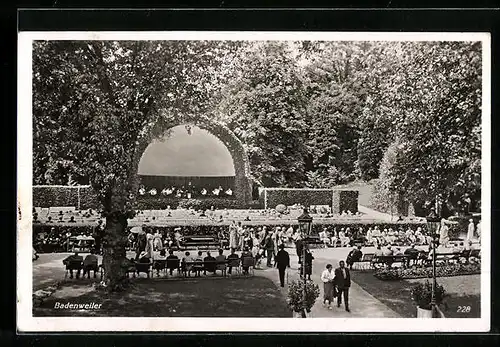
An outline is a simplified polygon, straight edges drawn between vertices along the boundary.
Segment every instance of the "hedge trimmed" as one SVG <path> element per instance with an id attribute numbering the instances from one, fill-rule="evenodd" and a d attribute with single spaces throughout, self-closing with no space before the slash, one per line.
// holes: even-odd
<path id="1" fill-rule="evenodd" d="M 80 210 L 90 209 L 99 210 L 101 206 L 93 189 L 89 186 L 33 186 L 33 206 L 38 207 L 47 208 L 52 207 L 73 206 L 78 209 L 78 190 L 80 193 Z M 146 195 L 137 197 L 136 208 L 140 210 L 156 210 L 165 209 L 169 206 L 174 209 L 178 207 L 201 209 L 210 209 L 212 205 L 215 209 L 220 209 L 229 208 L 227 209 L 261 208 L 261 204 L 257 201 L 253 201 L 246 203 L 240 200 L 224 198 L 183 199 L 168 197 L 157 195 L 155 196 Z"/>
<path id="2" fill-rule="evenodd" d="M 332 206 L 332 198 L 333 190 L 327 189 L 329 190 L 297 189 L 268 189 L 264 188 L 261 192 L 260 197 L 262 200 L 262 204 L 267 206 L 267 208 L 275 208 L 277 205 L 282 204 L 289 206 L 296 204 L 300 204 L 304 206 L 319 205 L 325 205 Z M 265 200 L 267 195 L 267 205 Z"/>
<path id="3" fill-rule="evenodd" d="M 374 275 L 378 279 L 386 281 L 408 279 L 428 278 L 432 278 L 432 267 L 413 267 L 404 269 L 402 268 L 382 269 L 375 272 Z M 465 275 L 476 274 L 481 274 L 481 266 L 479 261 L 474 263 L 470 263 L 464 264 L 460 263 L 447 265 L 443 265 L 436 267 L 436 277 L 445 277 Z"/>
<path id="4" fill-rule="evenodd" d="M 352 212 L 354 214 L 358 212 L 358 202 L 359 192 L 354 190 L 338 190 L 333 192 L 333 205 L 332 212 L 335 214 L 340 214 L 341 212 L 348 211 Z"/>
<path id="5" fill-rule="evenodd" d="M 139 210 L 161 210 L 165 209 L 169 206 L 173 209 L 180 208 L 193 208 L 197 210 L 201 209 L 206 210 L 210 209 L 212 206 L 216 209 L 234 209 L 259 208 L 260 204 L 256 202 L 245 203 L 240 200 L 223 198 L 182 199 L 169 197 L 157 196 L 152 197 L 150 196 L 145 196 L 137 198 L 136 207 Z"/>

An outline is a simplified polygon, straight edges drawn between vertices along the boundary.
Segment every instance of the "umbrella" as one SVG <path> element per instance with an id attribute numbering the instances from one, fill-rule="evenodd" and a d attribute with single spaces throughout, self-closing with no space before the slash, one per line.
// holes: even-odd
<path id="1" fill-rule="evenodd" d="M 138 226 L 134 226 L 136 227 L 132 227 L 130 231 L 132 233 L 141 233 L 143 232 L 142 227 Z"/>

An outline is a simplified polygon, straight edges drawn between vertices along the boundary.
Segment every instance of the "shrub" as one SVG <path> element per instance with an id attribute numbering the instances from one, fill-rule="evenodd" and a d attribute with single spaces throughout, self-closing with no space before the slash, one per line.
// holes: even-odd
<path id="1" fill-rule="evenodd" d="M 304 282 L 301 280 L 295 280 L 290 284 L 287 297 L 287 302 L 292 311 L 297 312 L 303 312 L 304 308 L 309 312 L 313 306 L 316 300 L 320 294 L 320 290 L 318 285 L 311 281 L 307 281 L 305 287 L 306 295 L 306 299 L 304 304 Z"/>
<path id="2" fill-rule="evenodd" d="M 283 204 L 287 206 L 290 206 L 298 203 L 304 206 L 317 205 L 325 205 L 332 206 L 332 190 L 328 189 L 264 189 L 261 192 L 262 205 L 264 202 L 265 195 L 267 195 L 267 207 L 274 207 L 279 204 Z M 263 192 L 267 190 L 267 193 Z"/>
<path id="3" fill-rule="evenodd" d="M 349 211 L 355 214 L 358 210 L 358 200 L 359 192 L 354 190 L 340 190 L 334 191 L 333 198 L 333 213 L 340 213 L 344 211 Z"/>
<path id="4" fill-rule="evenodd" d="M 286 205 L 280 204 L 276 206 L 275 210 L 279 213 L 284 213 L 287 209 L 287 207 L 285 206 Z"/>
<path id="5" fill-rule="evenodd" d="M 407 269 L 397 268 L 383 269 L 377 270 L 374 274 L 375 277 L 379 279 L 388 281 L 393 280 L 412 279 L 423 278 L 432 278 L 432 267 L 412 267 Z M 481 268 L 479 263 L 469 263 L 465 264 L 459 263 L 457 264 L 444 265 L 436 267 L 436 277 L 442 277 L 457 276 L 462 275 L 477 274 L 481 274 Z"/>
<path id="6" fill-rule="evenodd" d="M 418 307 L 429 310 L 431 309 L 432 291 L 432 284 L 428 280 L 424 283 L 420 283 L 416 285 L 411 288 L 411 295 L 412 299 Z M 437 284 L 435 290 L 435 301 L 436 305 L 440 305 L 443 303 L 443 299 L 446 297 L 445 288 L 441 285 Z"/>

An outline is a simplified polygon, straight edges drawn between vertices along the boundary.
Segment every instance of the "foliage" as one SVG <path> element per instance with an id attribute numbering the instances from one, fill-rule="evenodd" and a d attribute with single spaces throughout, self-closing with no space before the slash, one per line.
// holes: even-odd
<path id="1" fill-rule="evenodd" d="M 376 209 L 383 212 L 392 214 L 397 212 L 396 208 L 398 200 L 400 196 L 399 192 L 395 186 L 394 178 L 392 174 L 392 171 L 397 159 L 398 155 L 401 151 L 401 143 L 397 140 L 392 143 L 386 150 L 380 163 L 379 174 L 379 178 L 375 182 L 372 197 L 372 206 Z"/>
<path id="2" fill-rule="evenodd" d="M 468 195 L 477 202 L 480 194 L 481 116 L 481 47 L 479 42 L 445 42 L 435 43 L 424 42 L 401 44 L 404 51 L 404 71 L 401 76 L 393 75 L 384 82 L 403 100 L 386 100 L 397 112 L 393 121 L 396 125 L 394 132 L 401 141 L 402 147 L 391 173 L 393 187 L 404 187 L 405 195 L 412 201 L 428 200 L 433 201 L 438 194 L 452 209 Z"/>
<path id="3" fill-rule="evenodd" d="M 219 110 L 222 121 L 226 123 L 244 143 L 248 151 L 252 170 L 252 178 L 262 186 L 293 186 L 304 179 L 304 158 L 307 148 L 302 144 L 306 128 L 305 115 L 305 96 L 302 77 L 296 60 L 292 58 L 292 53 L 285 43 L 276 42 L 258 43 L 241 52 L 233 78 L 225 89 Z"/>
<path id="4" fill-rule="evenodd" d="M 85 186 L 81 187 L 59 186 L 33 186 L 33 206 L 45 208 L 63 206 L 73 206 L 78 209 L 78 192 L 80 196 L 80 209 L 99 209 L 100 205 L 96 195 L 92 188 Z"/>
<path id="5" fill-rule="evenodd" d="M 295 204 L 300 204 L 304 206 L 319 205 L 325 205 L 332 206 L 332 190 L 299 189 L 295 190 L 283 189 L 268 189 L 266 194 L 261 194 L 261 198 L 264 199 L 264 195 L 267 195 L 267 206 L 272 208 L 280 204 L 291 206 Z"/>
<path id="6" fill-rule="evenodd" d="M 333 197 L 334 198 L 334 213 L 340 213 L 344 212 L 349 211 L 354 214 L 358 212 L 358 198 L 359 192 L 354 190 L 335 190 Z M 338 209 L 335 207 L 338 206 Z"/>
<path id="7" fill-rule="evenodd" d="M 287 297 L 287 302 L 292 311 L 297 312 L 302 312 L 305 308 L 308 313 L 313 306 L 316 300 L 320 296 L 320 291 L 319 286 L 312 281 L 307 281 L 304 287 L 304 282 L 301 280 L 295 280 L 290 283 L 288 292 Z M 304 288 L 306 294 L 304 303 Z"/>
<path id="8" fill-rule="evenodd" d="M 432 278 L 432 267 L 412 267 L 407 269 L 398 268 L 394 268 L 377 270 L 374 274 L 374 276 L 381 280 L 386 280 L 386 281 L 407 279 L 424 278 Z M 440 277 L 457 276 L 475 274 L 481 274 L 481 269 L 480 264 L 476 262 L 477 263 L 461 263 L 437 266 L 436 271 L 436 276 Z"/>
<path id="9" fill-rule="evenodd" d="M 419 308 L 430 310 L 431 308 L 432 289 L 432 285 L 428 280 L 424 283 L 420 283 L 416 285 L 411 288 L 411 293 L 412 299 Z M 447 296 L 444 287 L 441 285 L 437 284 L 435 290 L 435 301 L 436 305 L 441 305 L 445 297 Z"/>

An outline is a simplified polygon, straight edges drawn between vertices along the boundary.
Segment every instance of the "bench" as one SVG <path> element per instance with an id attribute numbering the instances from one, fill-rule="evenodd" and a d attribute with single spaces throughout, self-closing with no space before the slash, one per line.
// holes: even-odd
<path id="1" fill-rule="evenodd" d="M 186 248 L 190 248 L 193 247 L 197 249 L 208 249 L 212 247 L 216 248 L 220 247 L 220 243 L 216 238 L 212 237 L 187 236 L 186 238 L 185 236 L 183 240 L 180 244 Z"/>
<path id="2" fill-rule="evenodd" d="M 363 270 L 371 267 L 371 265 L 374 255 L 373 253 L 369 253 L 367 254 L 363 254 L 361 259 L 353 262 L 353 268 L 355 264 L 359 264 L 359 269 L 357 265 L 356 268 L 356 269 Z"/>
<path id="3" fill-rule="evenodd" d="M 436 253 L 436 262 L 444 262 L 442 263 L 447 264 L 451 261 L 458 261 L 462 255 L 464 253 L 462 252 L 449 252 L 447 253 Z M 425 266 L 431 266 L 433 260 L 432 253 L 430 253 L 424 261 Z"/>
<path id="4" fill-rule="evenodd" d="M 387 267 L 392 267 L 392 265 L 396 263 L 400 263 L 402 267 L 405 267 L 408 262 L 409 256 L 407 255 L 393 255 L 391 256 L 374 256 L 372 260 L 372 267 L 376 267 L 376 265 L 380 264 Z"/>
<path id="5" fill-rule="evenodd" d="M 195 272 L 195 275 L 200 275 L 203 271 L 205 275 L 207 271 L 216 274 L 217 271 L 221 271 L 221 273 L 224 277 L 226 274 L 226 267 L 234 267 L 239 274 L 240 260 L 239 258 L 237 259 L 233 259 L 222 261 L 198 261 L 182 262 L 179 270 L 183 273 L 184 277 L 190 276 L 191 272 Z"/>

